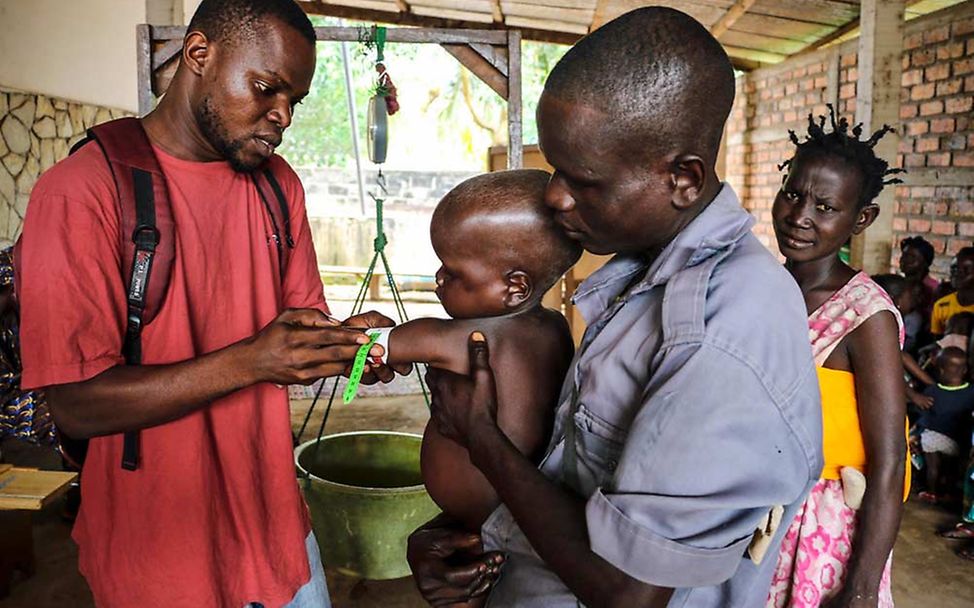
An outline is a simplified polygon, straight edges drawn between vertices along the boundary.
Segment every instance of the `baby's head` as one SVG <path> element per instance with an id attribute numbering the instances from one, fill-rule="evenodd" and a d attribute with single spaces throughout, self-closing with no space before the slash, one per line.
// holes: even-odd
<path id="1" fill-rule="evenodd" d="M 948 386 L 958 386 L 963 384 L 966 380 L 967 368 L 967 353 L 956 347 L 948 347 L 941 350 L 937 357 L 938 380 L 941 385 Z"/>
<path id="2" fill-rule="evenodd" d="M 905 316 L 913 312 L 916 308 L 917 303 L 916 292 L 913 285 L 907 282 L 905 278 L 894 274 L 882 274 L 875 275 L 871 278 L 886 291 L 901 314 Z"/>
<path id="3" fill-rule="evenodd" d="M 889 168 L 887 161 L 875 156 L 874 145 L 892 128 L 885 126 L 866 140 L 861 140 L 862 124 L 851 127 L 845 118 L 837 120 L 833 108 L 829 105 L 832 131 L 825 131 L 826 116 L 816 121 L 809 115 L 808 135 L 803 141 L 792 131 L 789 136 L 796 147 L 795 155 L 780 166 L 788 171 L 781 189 L 775 199 L 772 210 L 772 218 L 780 251 L 789 261 L 804 262 L 835 256 L 850 237 L 865 230 L 877 217 L 880 208 L 873 202 L 885 185 L 901 182 L 897 179 L 887 179 L 888 175 L 903 171 Z"/>
<path id="4" fill-rule="evenodd" d="M 513 170 L 480 175 L 464 181 L 448 193 L 438 204 L 431 221 L 431 239 L 433 247 L 442 265 L 436 274 L 437 294 L 447 313 L 454 318 L 490 317 L 519 312 L 538 304 L 545 293 L 580 258 L 581 246 L 568 238 L 554 220 L 554 212 L 544 204 L 545 188 L 550 177 L 547 172 L 538 170 Z"/>

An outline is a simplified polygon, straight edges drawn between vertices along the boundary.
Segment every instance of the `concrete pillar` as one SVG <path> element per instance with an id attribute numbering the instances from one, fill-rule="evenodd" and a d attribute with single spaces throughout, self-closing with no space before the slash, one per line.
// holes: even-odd
<path id="1" fill-rule="evenodd" d="M 860 18 L 861 31 L 858 50 L 858 76 L 856 102 L 856 121 L 864 123 L 864 137 L 886 124 L 896 126 L 899 122 L 903 30 L 904 0 L 862 0 Z M 870 273 L 889 272 L 893 241 L 894 187 L 886 187 L 877 200 L 882 211 L 874 224 L 852 242 L 851 259 L 853 265 Z M 892 162 L 897 158 L 900 133 L 889 133 L 875 148 L 876 154 Z"/>

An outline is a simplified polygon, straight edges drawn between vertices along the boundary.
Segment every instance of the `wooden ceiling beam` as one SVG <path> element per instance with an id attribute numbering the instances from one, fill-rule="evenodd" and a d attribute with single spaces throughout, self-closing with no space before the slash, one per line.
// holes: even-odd
<path id="1" fill-rule="evenodd" d="M 710 33 L 719 40 L 723 34 L 747 12 L 757 0 L 737 0 L 710 29 Z"/>
<path id="2" fill-rule="evenodd" d="M 320 1 L 301 1 L 300 3 L 307 13 L 312 14 L 364 21 L 408 26 L 451 29 L 460 28 L 470 28 L 500 30 L 507 28 L 502 24 L 491 23 L 487 24 L 454 19 L 448 19 L 418 15 L 412 12 L 408 13 L 390 12 L 328 4 Z M 561 32 L 532 28 L 519 28 L 524 39 L 535 41 L 571 45 L 580 39 L 581 35 L 569 32 Z"/>
<path id="3" fill-rule="evenodd" d="M 443 44 L 442 47 L 483 82 L 504 99 L 508 99 L 509 87 L 508 77 L 495 67 L 492 63 L 485 59 L 481 53 L 469 45 L 459 44 Z"/>
<path id="4" fill-rule="evenodd" d="M 856 17 L 829 34 L 810 44 L 792 56 L 802 55 L 816 51 L 841 38 L 859 29 L 860 25 L 860 18 Z M 906 0 L 905 6 L 908 7 L 916 4 L 924 0 Z"/>
<path id="5" fill-rule="evenodd" d="M 602 26 L 607 20 L 607 10 L 611 0 L 597 0 L 592 19 L 589 29 L 589 33 Z"/>
<path id="6" fill-rule="evenodd" d="M 404 0 L 394 0 L 396 6 L 400 13 L 410 13 L 410 5 Z"/>
<path id="7" fill-rule="evenodd" d="M 504 14 L 499 0 L 492 0 L 491 2 L 492 16 L 494 23 L 499 24 L 504 24 Z"/>
<path id="8" fill-rule="evenodd" d="M 779 63 L 789 57 L 782 54 L 752 49 L 723 45 L 724 48 L 731 60 L 738 59 L 743 59 L 762 63 L 763 64 L 772 64 Z"/>

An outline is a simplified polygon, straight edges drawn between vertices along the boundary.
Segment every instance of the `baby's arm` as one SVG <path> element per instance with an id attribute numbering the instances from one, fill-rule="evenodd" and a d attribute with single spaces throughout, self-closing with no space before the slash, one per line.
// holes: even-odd
<path id="1" fill-rule="evenodd" d="M 469 373 L 469 359 L 467 341 L 469 334 L 475 330 L 482 330 L 491 340 L 492 330 L 496 325 L 496 319 L 445 319 L 423 318 L 407 322 L 394 328 L 389 336 L 388 351 L 385 359 L 387 363 L 425 363 L 438 368 L 464 374 Z"/>
<path id="2" fill-rule="evenodd" d="M 901 352 L 901 356 L 905 370 L 925 385 L 931 385 L 935 383 L 927 372 L 921 368 L 912 355 L 906 352 Z"/>

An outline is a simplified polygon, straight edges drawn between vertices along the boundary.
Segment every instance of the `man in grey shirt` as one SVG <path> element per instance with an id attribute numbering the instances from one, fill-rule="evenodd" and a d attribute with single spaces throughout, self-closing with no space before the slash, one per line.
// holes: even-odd
<path id="1" fill-rule="evenodd" d="M 591 252 L 619 254 L 580 286 L 573 299 L 589 325 L 560 395 L 551 445 L 539 468 L 518 452 L 497 427 L 494 385 L 486 341 L 476 333 L 471 339 L 471 375 L 432 372 L 433 420 L 441 432 L 466 446 L 474 463 L 495 488 L 503 504 L 484 522 L 481 554 L 474 540 L 439 520 L 412 535 L 409 555 L 420 590 L 434 605 L 489 592 L 489 606 L 764 606 L 781 538 L 821 470 L 821 411 L 802 298 L 791 277 L 749 232 L 753 222 L 728 184 L 721 184 L 713 171 L 719 142 L 734 96 L 733 71 L 720 45 L 699 23 L 677 11 L 652 6 L 623 15 L 579 42 L 552 71 L 538 105 L 539 139 L 547 159 L 556 170 L 545 196 L 566 232 Z"/>

